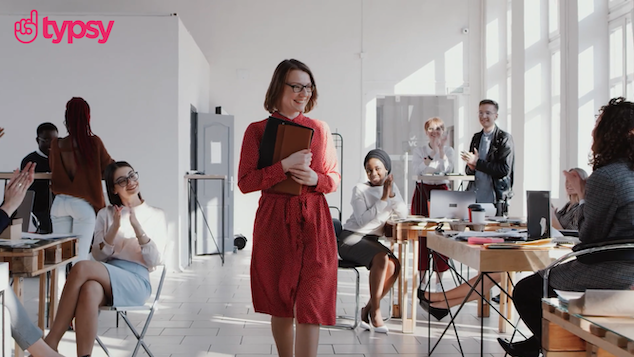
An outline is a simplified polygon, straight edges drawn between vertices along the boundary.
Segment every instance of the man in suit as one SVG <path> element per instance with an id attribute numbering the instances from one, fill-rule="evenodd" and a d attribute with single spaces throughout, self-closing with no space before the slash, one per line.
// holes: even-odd
<path id="1" fill-rule="evenodd" d="M 487 203 L 494 203 L 496 207 L 496 215 L 501 216 L 508 213 L 508 201 L 513 195 L 512 189 L 513 183 L 514 159 L 514 145 L 512 135 L 498 128 L 495 122 L 498 117 L 499 104 L 491 99 L 484 99 L 479 104 L 479 120 L 483 129 L 479 132 L 475 133 L 470 144 L 469 152 L 462 152 L 461 157 L 466 163 L 466 175 L 475 175 L 475 181 L 470 182 L 467 189 L 476 192 L 476 202 Z"/>
<path id="2" fill-rule="evenodd" d="M 39 125 L 37 129 L 37 134 L 36 141 L 38 144 L 38 149 L 28 155 L 22 160 L 21 169 L 25 167 L 28 162 L 32 162 L 36 163 L 35 173 L 50 172 L 50 168 L 48 158 L 51 141 L 58 136 L 58 128 L 53 124 L 48 122 Z M 50 210 L 52 199 L 49 187 L 49 180 L 35 180 L 29 189 L 35 192 L 34 198 L 33 213 L 39 221 L 40 225 L 37 233 L 52 233 L 52 225 L 50 215 Z"/>

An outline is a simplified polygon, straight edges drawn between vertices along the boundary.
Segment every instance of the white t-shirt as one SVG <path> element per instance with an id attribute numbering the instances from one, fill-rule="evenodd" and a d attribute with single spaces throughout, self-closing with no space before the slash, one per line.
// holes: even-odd
<path id="1" fill-rule="evenodd" d="M 405 218 L 408 213 L 407 206 L 403 200 L 396 184 L 392 185 L 395 196 L 384 201 L 381 198 L 383 194 L 383 186 L 371 186 L 368 182 L 358 184 L 354 187 L 351 202 L 353 213 L 343 226 L 344 229 L 363 234 L 373 234 L 383 236 L 383 227 L 393 212 L 400 218 Z"/>
<path id="2" fill-rule="evenodd" d="M 414 148 L 413 153 L 413 157 L 412 161 L 416 176 L 438 173 L 443 174 L 453 172 L 454 168 L 453 160 L 454 150 L 452 147 L 445 145 L 444 148 L 445 158 L 441 158 L 439 152 L 432 150 L 428 143 L 423 146 Z M 431 184 L 436 184 L 448 183 L 448 180 L 423 180 L 424 183 Z M 427 166 L 425 163 L 425 157 L 432 157 L 433 159 Z"/>

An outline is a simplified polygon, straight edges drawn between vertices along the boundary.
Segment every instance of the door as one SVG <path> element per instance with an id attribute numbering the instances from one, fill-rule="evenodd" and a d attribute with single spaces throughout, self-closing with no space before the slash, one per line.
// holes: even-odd
<path id="1" fill-rule="evenodd" d="M 194 236 L 195 253 L 199 255 L 206 254 L 216 254 L 221 252 L 224 243 L 224 253 L 233 249 L 233 199 L 234 179 L 233 174 L 234 120 L 233 116 L 203 113 L 197 113 L 197 170 L 207 175 L 222 175 L 227 177 L 224 183 L 220 180 L 197 180 L 197 194 L 202 210 L 198 210 L 195 222 L 198 234 Z M 202 216 L 203 211 L 209 228 L 209 231 Z M 222 198 L 224 193 L 224 206 Z"/>

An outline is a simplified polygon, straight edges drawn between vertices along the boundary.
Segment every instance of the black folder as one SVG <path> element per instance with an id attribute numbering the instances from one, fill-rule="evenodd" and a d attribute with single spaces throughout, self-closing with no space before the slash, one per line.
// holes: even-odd
<path id="1" fill-rule="evenodd" d="M 267 121 L 264 133 L 260 144 L 259 151 L 258 170 L 270 166 L 280 161 L 295 152 L 305 149 L 310 149 L 314 129 L 286 120 L 280 119 L 273 117 L 269 117 Z M 302 185 L 294 181 L 291 177 L 290 173 L 287 173 L 287 179 L 273 186 L 272 189 L 277 192 L 299 195 L 301 193 Z"/>

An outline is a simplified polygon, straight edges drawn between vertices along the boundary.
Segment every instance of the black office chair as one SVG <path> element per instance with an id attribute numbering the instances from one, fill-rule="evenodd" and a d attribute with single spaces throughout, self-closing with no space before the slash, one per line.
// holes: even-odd
<path id="1" fill-rule="evenodd" d="M 356 276 L 355 285 L 355 316 L 345 316 L 341 315 L 337 316 L 337 319 L 346 320 L 352 320 L 352 323 L 346 323 L 342 324 L 338 323 L 337 325 L 333 326 L 334 328 L 351 329 L 355 329 L 360 323 L 360 274 L 357 268 L 364 267 L 364 266 L 356 263 L 340 259 L 338 262 L 338 269 L 354 270 Z M 340 220 L 336 218 L 333 218 L 333 224 L 336 238 L 340 235 L 342 231 L 342 225 Z"/>

